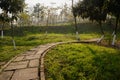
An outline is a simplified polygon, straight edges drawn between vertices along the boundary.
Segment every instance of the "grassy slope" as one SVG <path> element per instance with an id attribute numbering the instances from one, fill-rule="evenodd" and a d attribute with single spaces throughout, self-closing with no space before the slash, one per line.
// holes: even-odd
<path id="1" fill-rule="evenodd" d="M 68 25 L 60 26 L 51 26 L 47 27 L 43 26 L 42 27 L 38 27 L 32 26 L 34 27 L 29 27 L 15 28 L 14 32 L 15 34 L 15 39 L 17 46 L 17 50 L 14 50 L 12 45 L 11 41 L 10 32 L 11 34 L 10 30 L 5 30 L 4 33 L 5 36 L 4 39 L 1 39 L 0 37 L 0 62 L 7 61 L 12 58 L 12 57 L 29 49 L 35 46 L 42 44 L 50 43 L 55 42 L 67 41 L 76 40 L 74 32 L 74 27 L 69 24 Z M 84 39 L 99 38 L 100 36 L 100 31 L 98 25 L 90 23 L 82 23 L 77 27 L 79 27 L 80 37 L 80 39 Z M 109 28 L 105 26 L 104 28 Z M 47 35 L 46 33 L 47 30 Z"/>
<path id="2" fill-rule="evenodd" d="M 60 45 L 53 49 L 48 52 L 45 58 L 45 62 L 46 78 L 48 80 L 119 80 L 120 78 L 120 51 L 118 50 L 113 49 L 104 47 L 97 46 L 92 44 L 63 44 L 65 45 Z"/>

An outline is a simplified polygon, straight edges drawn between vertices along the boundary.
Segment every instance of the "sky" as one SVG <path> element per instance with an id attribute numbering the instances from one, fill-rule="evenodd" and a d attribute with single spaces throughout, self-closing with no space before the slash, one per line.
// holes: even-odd
<path id="1" fill-rule="evenodd" d="M 70 7 L 71 3 L 71 0 L 25 0 L 26 4 L 27 3 L 29 7 L 33 7 L 36 3 L 40 3 L 46 6 L 50 6 L 53 7 L 56 6 L 54 7 L 59 6 L 63 6 L 65 3 L 69 5 Z M 79 0 L 74 0 L 75 2 Z M 51 3 L 56 3 L 54 4 Z"/>

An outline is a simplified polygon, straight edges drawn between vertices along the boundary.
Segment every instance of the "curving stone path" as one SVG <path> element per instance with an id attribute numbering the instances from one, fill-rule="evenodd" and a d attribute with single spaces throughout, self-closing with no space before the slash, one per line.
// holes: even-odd
<path id="1" fill-rule="evenodd" d="M 53 43 L 44 45 L 41 45 L 37 47 L 26 52 L 25 53 L 18 56 L 13 59 L 4 66 L 0 75 L 0 80 L 40 80 L 40 73 L 42 69 L 40 69 L 41 65 L 40 67 L 41 62 L 41 58 L 43 54 L 44 53 L 49 49 L 54 46 L 58 44 L 60 44 L 63 42 L 59 43 L 61 42 L 57 43 Z"/>
<path id="2" fill-rule="evenodd" d="M 47 51 L 53 47 L 59 44 L 68 43 L 70 42 L 57 42 L 59 43 L 54 43 L 43 45 L 41 45 L 28 51 L 23 54 L 17 56 L 11 60 L 4 66 L 2 68 L 0 72 L 1 72 L 0 75 L 0 80 L 45 80 L 44 69 L 44 57 Z M 91 40 L 90 42 L 94 42 L 97 40 Z M 90 41 L 82 41 L 86 43 L 87 42 L 88 42 Z"/>

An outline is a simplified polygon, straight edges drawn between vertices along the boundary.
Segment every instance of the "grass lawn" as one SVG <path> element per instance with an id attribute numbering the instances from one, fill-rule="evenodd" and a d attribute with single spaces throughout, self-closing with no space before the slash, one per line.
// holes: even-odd
<path id="1" fill-rule="evenodd" d="M 6 62 L 8 61 L 13 57 L 36 46 L 43 44 L 56 42 L 71 41 L 76 40 L 75 32 L 74 30 L 74 26 L 69 24 L 67 24 L 63 26 L 47 26 L 49 27 L 43 26 L 36 26 L 20 27 L 16 27 L 14 31 L 16 44 L 17 46 L 17 50 L 14 50 L 12 45 L 12 41 L 10 35 L 12 34 L 10 34 L 11 32 L 9 28 L 8 30 L 8 28 L 4 30 L 4 37 L 2 40 L 0 37 L 0 62 Z M 79 35 L 81 40 L 87 39 L 98 38 L 101 36 L 100 33 L 100 32 L 99 28 L 97 24 L 89 23 L 82 23 L 78 25 L 78 28 L 80 35 Z M 110 33 L 110 31 L 108 31 L 109 26 L 104 25 L 107 33 Z M 118 38 L 120 41 L 120 36 Z"/>
<path id="2" fill-rule="evenodd" d="M 45 68 L 46 80 L 119 80 L 120 78 L 120 50 L 113 49 L 95 45 L 93 44 L 75 44 L 71 43 L 73 44 L 67 44 L 59 45 L 48 52 L 45 57 Z"/>
<path id="3" fill-rule="evenodd" d="M 12 45 L 12 41 L 10 37 L 4 37 L 4 39 L 0 39 L 0 45 L 1 43 L 0 48 L 0 62 L 7 61 L 9 60 L 16 55 L 24 52 L 25 51 L 26 51 L 34 47 L 39 45 L 48 43 L 59 42 L 73 40 L 73 37 L 71 36 L 68 37 L 68 35 L 56 34 L 47 34 L 47 35 L 40 33 L 42 34 L 32 34 L 20 37 L 15 37 L 16 44 L 17 46 L 17 50 L 14 50 Z"/>

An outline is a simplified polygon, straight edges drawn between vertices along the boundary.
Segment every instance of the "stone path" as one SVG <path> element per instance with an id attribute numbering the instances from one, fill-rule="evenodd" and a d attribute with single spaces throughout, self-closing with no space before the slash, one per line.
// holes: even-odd
<path id="1" fill-rule="evenodd" d="M 57 42 L 59 43 L 54 43 L 43 45 L 41 45 L 26 52 L 25 53 L 18 56 L 14 58 L 10 61 L 4 66 L 3 66 L 0 76 L 0 80 L 45 80 L 44 69 L 44 57 L 47 51 L 51 48 L 58 44 L 63 44 L 64 42 Z M 67 43 L 68 43 L 70 42 L 65 42 Z M 86 40 L 85 42 L 87 42 Z"/>
<path id="2" fill-rule="evenodd" d="M 0 75 L 0 80 L 40 80 L 40 59 L 43 53 L 49 49 L 50 48 L 56 45 L 57 44 L 61 44 L 59 43 L 51 43 L 53 44 L 48 44 L 39 46 L 26 52 L 25 53 L 18 56 L 12 60 L 5 66 L 4 67 L 4 68 L 1 74 Z"/>

